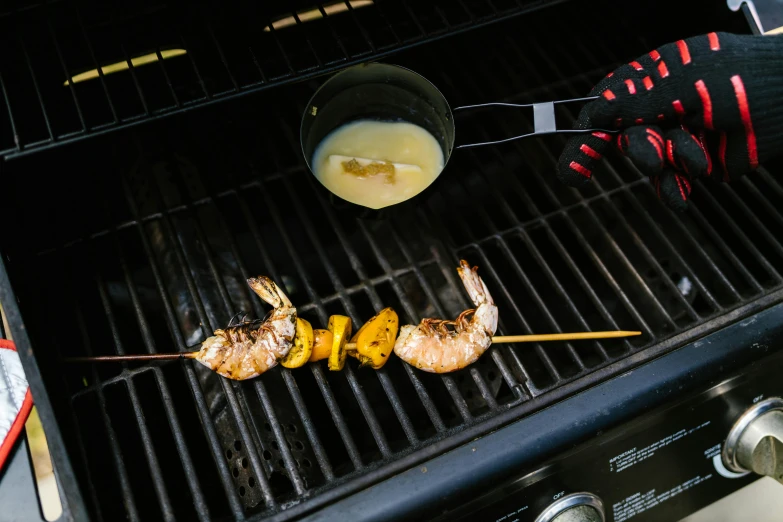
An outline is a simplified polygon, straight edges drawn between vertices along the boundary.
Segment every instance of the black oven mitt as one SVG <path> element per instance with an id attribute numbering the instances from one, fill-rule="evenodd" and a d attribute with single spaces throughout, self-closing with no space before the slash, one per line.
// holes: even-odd
<path id="1" fill-rule="evenodd" d="M 580 186 L 589 181 L 596 163 L 613 145 L 628 156 L 641 172 L 649 176 L 660 198 L 673 209 L 686 209 L 693 179 L 700 176 L 730 181 L 755 169 L 759 163 L 777 154 L 783 147 L 783 36 L 752 36 L 721 33 L 711 33 L 667 44 L 617 69 L 598 83 L 589 95 L 602 95 L 583 107 L 574 128 L 624 129 L 612 134 L 597 132 L 579 135 L 569 140 L 559 160 L 557 177 L 570 186 Z"/>

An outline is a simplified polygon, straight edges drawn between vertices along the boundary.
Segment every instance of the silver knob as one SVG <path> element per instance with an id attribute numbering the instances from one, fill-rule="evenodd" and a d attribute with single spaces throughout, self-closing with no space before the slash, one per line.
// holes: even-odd
<path id="1" fill-rule="evenodd" d="M 604 510 L 602 501 L 597 496 L 590 493 L 582 492 L 566 495 L 557 500 L 549 506 L 536 518 L 535 522 L 605 522 Z"/>
<path id="2" fill-rule="evenodd" d="M 748 410 L 736 421 L 729 434 L 723 447 L 722 456 L 724 465 L 731 470 L 737 472 L 746 472 L 750 471 L 773 478 L 783 484 L 783 398 L 770 398 L 756 404 Z"/>

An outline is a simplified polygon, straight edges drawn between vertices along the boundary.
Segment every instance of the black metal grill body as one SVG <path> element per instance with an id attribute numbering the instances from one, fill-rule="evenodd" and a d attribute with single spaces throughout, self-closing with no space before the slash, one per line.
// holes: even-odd
<path id="1" fill-rule="evenodd" d="M 289 83 L 354 61 L 375 58 L 404 47 L 403 30 L 420 29 L 414 43 L 480 25 L 503 12 L 517 14 L 539 4 L 521 2 L 499 11 L 499 2 L 454 2 L 468 18 L 458 24 L 440 4 L 380 1 L 372 8 L 396 43 L 309 68 L 296 66 L 278 81 L 287 86 L 9 161 L 4 165 L 5 221 L 0 295 L 32 380 L 66 498 L 68 517 L 105 520 L 289 518 L 305 514 L 781 300 L 783 188 L 766 168 L 732 185 L 697 183 L 691 210 L 679 216 L 661 207 L 647 181 L 625 159 L 612 158 L 581 193 L 558 185 L 552 169 L 563 142 L 559 136 L 455 153 L 438 193 L 414 214 L 389 221 L 359 221 L 333 210 L 300 158 L 297 132 L 301 109 L 319 82 Z M 294 371 L 278 368 L 248 383 L 220 379 L 192 361 L 152 365 L 65 366 L 60 359 L 72 355 L 184 351 L 192 348 L 241 309 L 262 317 L 265 311 L 243 283 L 248 275 L 267 274 L 285 286 L 301 315 L 322 328 L 332 313 L 347 313 L 357 326 L 383 307 L 394 306 L 405 324 L 430 316 L 453 317 L 469 305 L 454 269 L 460 257 L 477 264 L 500 309 L 502 334 L 582 330 L 639 329 L 643 336 L 629 340 L 493 347 L 471 368 L 444 377 L 419 372 L 393 358 L 380 372 L 358 369 L 353 360 L 338 374 L 317 363 Z M 502 100 L 524 103 L 581 96 L 612 67 L 664 42 L 713 30 L 745 31 L 742 17 L 706 1 L 711 17 L 673 22 L 665 7 L 655 1 L 626 10 L 608 2 L 556 6 L 417 47 L 388 59 L 425 75 L 456 105 Z M 195 55 L 184 71 L 146 65 L 169 80 L 157 94 L 199 72 L 199 45 L 225 56 L 225 72 L 213 71 L 215 81 L 232 82 L 239 74 L 230 64 L 241 52 L 209 32 L 210 23 L 238 13 L 212 5 L 182 12 L 180 42 Z M 281 55 L 266 65 L 289 67 L 288 45 L 314 53 L 384 31 L 359 23 L 360 10 L 294 27 L 290 41 L 282 28 L 277 41 Z M 77 10 L 75 38 L 85 38 L 87 58 L 114 45 L 127 53 L 139 31 L 127 20 L 166 21 L 149 5 L 143 17 Z M 532 113 L 509 111 L 458 122 L 458 144 L 531 130 Z M 112 75 L 124 91 L 121 98 L 101 94 L 110 78 L 93 80 L 94 96 L 79 99 L 80 115 L 113 99 L 116 106 L 143 92 L 140 69 Z M 23 33 L 34 72 L 44 63 L 60 89 L 70 63 L 56 55 L 32 59 L 50 43 Z M 77 4 L 58 2 L 12 14 L 34 23 Z M 36 113 L 7 96 L 16 122 Z M 307 37 L 320 31 L 337 40 L 314 47 Z M 10 156 L 39 146 L 22 138 Z M 575 113 L 561 106 L 557 116 L 570 124 Z M 197 29 L 207 31 L 198 43 L 186 34 Z M 52 133 L 39 147 L 59 142 Z M 408 13 L 402 22 L 389 13 Z M 8 91 L 12 78 L 1 72 Z"/>

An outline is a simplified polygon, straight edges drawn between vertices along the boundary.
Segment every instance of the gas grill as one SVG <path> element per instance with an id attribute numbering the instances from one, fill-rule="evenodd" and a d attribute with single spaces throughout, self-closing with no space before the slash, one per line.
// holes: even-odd
<path id="1" fill-rule="evenodd" d="M 747 21 L 720 2 L 700 0 L 701 17 L 672 17 L 676 3 L 638 2 L 623 6 L 604 0 L 587 4 L 520 0 L 289 2 L 111 3 L 63 0 L 18 6 L 0 15 L 4 59 L 0 64 L 0 144 L 5 198 L 0 297 L 42 417 L 68 520 L 285 520 L 307 517 L 345 520 L 442 517 L 496 520 L 479 512 L 549 460 L 630 422 L 646 410 L 684 399 L 746 368 L 779 368 L 783 290 L 783 189 L 774 163 L 731 185 L 696 182 L 691 209 L 678 215 L 662 207 L 647 180 L 625 158 L 611 157 L 582 192 L 558 185 L 553 168 L 564 141 L 555 136 L 454 153 L 438 192 L 413 214 L 382 221 L 358 220 L 333 208 L 299 156 L 298 125 L 304 106 L 327 72 L 375 59 L 406 66 L 433 81 L 453 105 L 498 101 L 523 103 L 581 97 L 612 68 L 666 42 L 711 31 L 749 32 Z M 292 371 L 279 366 L 250 382 L 228 382 L 192 361 L 161 364 L 72 365 L 61 360 L 70 356 L 189 351 L 241 310 L 262 318 L 266 310 L 244 284 L 245 277 L 264 273 L 286 288 L 300 315 L 322 328 L 332 313 L 348 314 L 356 326 L 389 305 L 406 325 L 427 317 L 453 317 L 470 305 L 453 268 L 463 258 L 478 266 L 500 309 L 500 334 L 639 329 L 643 335 L 626 340 L 493 346 L 476 364 L 457 373 L 439 376 L 418 371 L 393 357 L 381 371 L 362 369 L 351 359 L 342 372 L 329 372 L 323 362 Z M 457 142 L 485 141 L 532 130 L 532 113 L 506 109 L 461 120 Z M 751 481 L 745 477 L 678 507 L 678 518 Z M 554 496 L 547 491 L 519 516 L 535 516 Z M 578 108 L 559 106 L 557 117 L 568 126 Z"/>

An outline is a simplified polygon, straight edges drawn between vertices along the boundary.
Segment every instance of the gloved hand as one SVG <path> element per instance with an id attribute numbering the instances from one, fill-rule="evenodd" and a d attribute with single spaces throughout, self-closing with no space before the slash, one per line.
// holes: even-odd
<path id="1" fill-rule="evenodd" d="M 578 135 L 569 140 L 558 163 L 558 178 L 570 186 L 579 186 L 590 180 L 596 162 L 614 145 L 628 156 L 641 172 L 649 176 L 660 198 L 671 207 L 680 210 L 686 208 L 693 178 L 704 176 L 729 182 L 755 169 L 759 163 L 777 154 L 783 147 L 783 37 L 734 35 L 725 33 L 711 33 L 665 45 L 617 69 L 602 80 L 589 94 L 602 96 L 583 107 L 574 128 L 624 129 L 618 134 L 595 133 Z"/>

